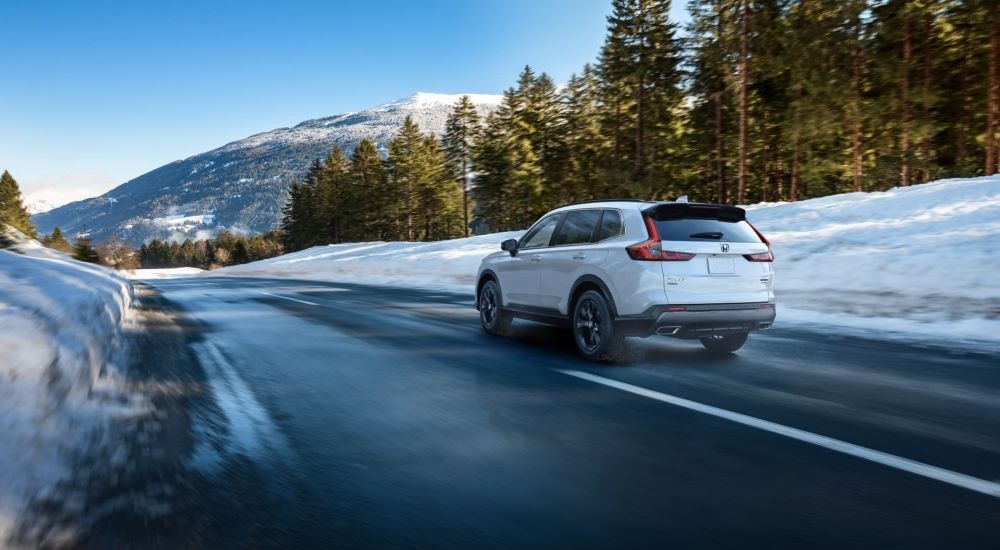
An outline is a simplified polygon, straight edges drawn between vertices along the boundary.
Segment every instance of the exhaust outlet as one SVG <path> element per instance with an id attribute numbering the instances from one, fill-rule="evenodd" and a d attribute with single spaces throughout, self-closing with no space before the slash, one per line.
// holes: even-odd
<path id="1" fill-rule="evenodd" d="M 666 326 L 664 327 L 660 327 L 656 330 L 656 334 L 660 335 L 669 336 L 677 334 L 681 327 L 677 326 Z"/>

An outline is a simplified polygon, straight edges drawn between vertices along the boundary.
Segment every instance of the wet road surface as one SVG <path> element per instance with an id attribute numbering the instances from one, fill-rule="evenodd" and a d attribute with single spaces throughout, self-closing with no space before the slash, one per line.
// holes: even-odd
<path id="1" fill-rule="evenodd" d="M 481 332 L 470 295 L 288 280 L 202 277 L 149 281 L 187 329 L 199 397 L 184 404 L 192 443 L 177 457 L 170 512 L 139 529 L 121 516 L 96 526 L 91 545 L 278 547 L 437 547 L 1000 548 L 1000 362 L 995 355 L 807 331 L 781 324 L 780 307 L 775 329 L 757 334 L 734 357 L 713 357 L 696 343 L 660 338 L 630 340 L 634 355 L 621 365 L 595 365 L 577 358 L 568 331 L 517 321 L 510 336 L 496 339 Z"/>

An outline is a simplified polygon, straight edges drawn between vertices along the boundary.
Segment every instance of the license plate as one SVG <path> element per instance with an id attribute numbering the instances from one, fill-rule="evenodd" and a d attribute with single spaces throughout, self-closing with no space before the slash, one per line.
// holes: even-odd
<path id="1" fill-rule="evenodd" d="M 731 274 L 735 273 L 735 263 L 733 258 L 719 257 L 708 257 L 708 269 L 710 274 Z"/>

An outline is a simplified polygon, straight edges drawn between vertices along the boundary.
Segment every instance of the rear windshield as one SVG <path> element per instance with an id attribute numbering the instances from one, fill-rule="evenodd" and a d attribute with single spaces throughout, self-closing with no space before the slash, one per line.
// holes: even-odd
<path id="1" fill-rule="evenodd" d="M 654 222 L 662 241 L 719 241 L 745 243 L 758 243 L 762 242 L 753 229 L 744 221 L 727 221 L 715 219 L 691 218 L 681 218 Z"/>

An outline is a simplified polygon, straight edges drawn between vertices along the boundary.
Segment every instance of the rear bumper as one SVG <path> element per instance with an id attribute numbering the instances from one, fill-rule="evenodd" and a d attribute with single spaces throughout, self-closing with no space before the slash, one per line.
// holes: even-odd
<path id="1" fill-rule="evenodd" d="M 616 327 L 627 336 L 637 336 L 646 337 L 656 334 L 688 339 L 693 339 L 710 335 L 718 335 L 759 330 L 770 328 L 776 316 L 775 305 L 772 301 L 760 303 L 716 304 L 653 306 L 642 314 L 633 316 L 621 316 L 616 319 Z"/>

